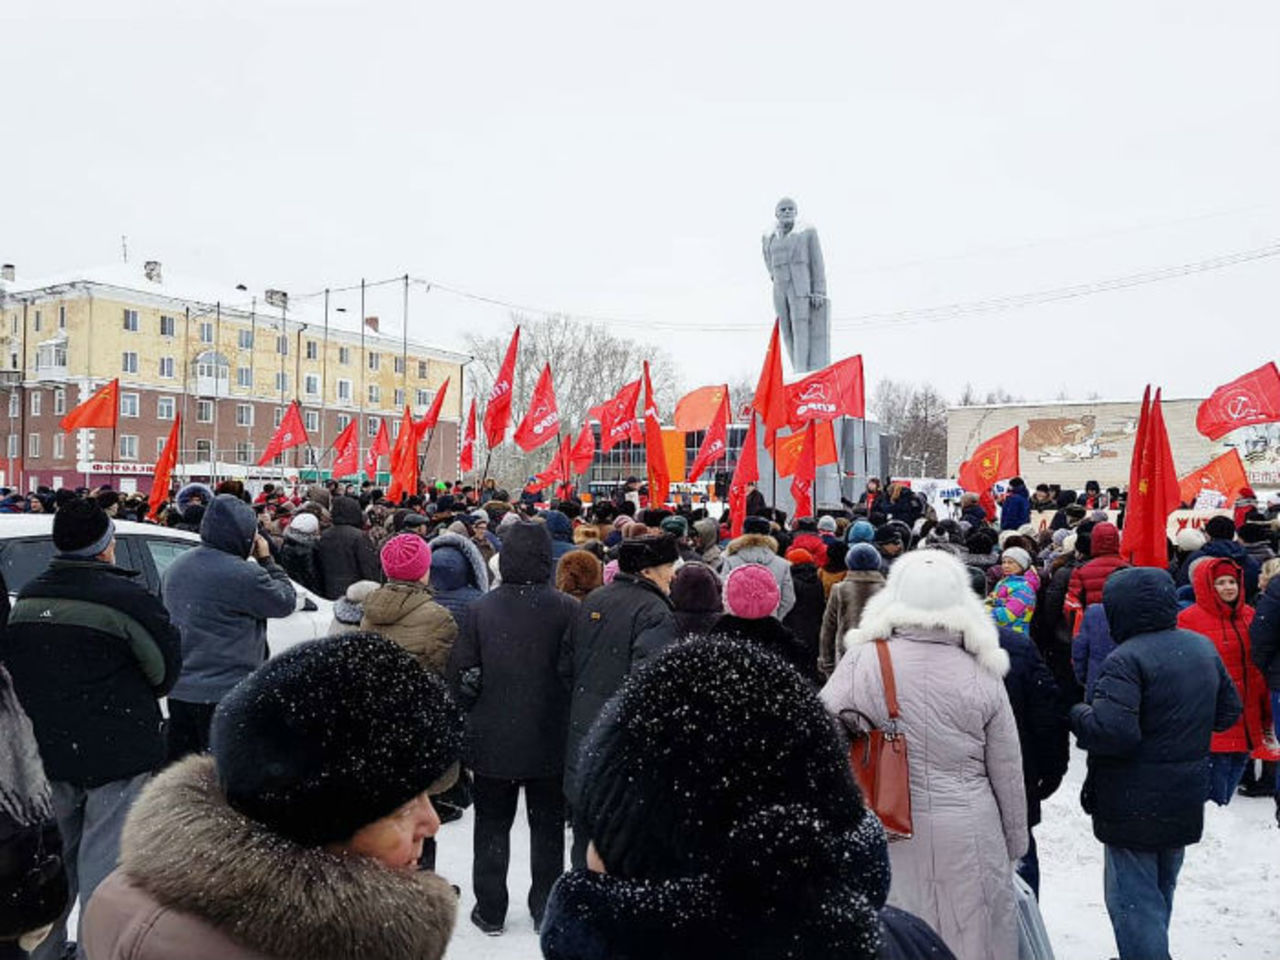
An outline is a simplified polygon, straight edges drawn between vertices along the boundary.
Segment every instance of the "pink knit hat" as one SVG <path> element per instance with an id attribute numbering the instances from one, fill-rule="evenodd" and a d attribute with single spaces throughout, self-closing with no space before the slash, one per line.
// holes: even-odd
<path id="1" fill-rule="evenodd" d="M 760 564 L 747 563 L 732 570 L 725 582 L 724 589 L 725 607 L 730 614 L 746 619 L 761 619 L 774 613 L 780 603 L 780 590 L 771 572 Z"/>
<path id="2" fill-rule="evenodd" d="M 383 569 L 389 579 L 411 582 L 419 581 L 430 568 L 432 549 L 423 538 L 415 534 L 403 533 L 389 539 L 381 549 L 380 557 Z"/>

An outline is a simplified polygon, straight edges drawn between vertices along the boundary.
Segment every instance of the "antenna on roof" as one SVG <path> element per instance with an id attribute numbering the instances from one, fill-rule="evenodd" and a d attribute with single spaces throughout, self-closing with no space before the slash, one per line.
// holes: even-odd
<path id="1" fill-rule="evenodd" d="M 123 262 L 127 263 L 128 259 L 127 236 L 122 234 L 121 239 L 122 256 Z"/>

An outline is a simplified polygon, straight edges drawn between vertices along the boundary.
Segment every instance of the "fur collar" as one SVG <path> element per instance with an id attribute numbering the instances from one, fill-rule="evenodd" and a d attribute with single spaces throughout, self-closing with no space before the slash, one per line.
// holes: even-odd
<path id="1" fill-rule="evenodd" d="M 988 672 L 1002 678 L 1009 670 L 1009 656 L 1000 646 L 996 625 L 983 603 L 972 590 L 967 572 L 959 561 L 946 552 L 930 550 L 905 553 L 892 569 L 883 589 L 866 602 L 858 627 L 846 633 L 845 646 L 849 647 L 889 637 L 896 628 L 913 627 L 925 630 L 940 630 L 959 635 L 962 647 Z"/>
<path id="2" fill-rule="evenodd" d="M 156 775 L 130 811 L 121 839 L 121 867 L 133 882 L 165 906 L 194 915 L 237 940 L 280 960 L 303 960 L 323 956 L 374 957 L 384 960 L 419 960 L 442 957 L 456 921 L 457 899 L 449 885 L 435 873 L 400 874 L 367 859 L 335 855 L 318 848 L 303 848 L 230 808 L 218 784 L 211 756 L 191 756 Z"/>
<path id="3" fill-rule="evenodd" d="M 729 543 L 727 547 L 727 555 L 733 555 L 743 550 L 755 547 L 767 549 L 771 553 L 777 556 L 778 548 L 778 542 L 774 537 L 763 534 L 744 534 Z"/>

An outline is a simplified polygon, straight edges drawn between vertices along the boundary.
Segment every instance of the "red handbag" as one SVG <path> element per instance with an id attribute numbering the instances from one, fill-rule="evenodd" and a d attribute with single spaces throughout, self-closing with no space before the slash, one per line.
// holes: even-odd
<path id="1" fill-rule="evenodd" d="M 874 642 L 880 665 L 888 718 L 884 727 L 876 727 L 862 711 L 842 711 L 857 714 L 861 721 L 852 726 L 846 723 L 851 741 L 849 758 L 853 776 L 864 796 L 865 801 L 881 821 L 890 840 L 907 839 L 913 835 L 907 741 L 899 728 L 900 714 L 893 668 L 886 640 L 879 639 Z"/>

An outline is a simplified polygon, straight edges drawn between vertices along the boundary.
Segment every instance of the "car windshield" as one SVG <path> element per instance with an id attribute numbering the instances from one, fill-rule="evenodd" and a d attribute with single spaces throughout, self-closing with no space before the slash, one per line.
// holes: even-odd
<path id="1" fill-rule="evenodd" d="M 9 593 L 16 593 L 29 581 L 45 570 L 54 554 L 55 550 L 51 537 L 39 538 L 19 539 L 0 541 L 0 570 L 3 574 L 5 585 Z"/>

